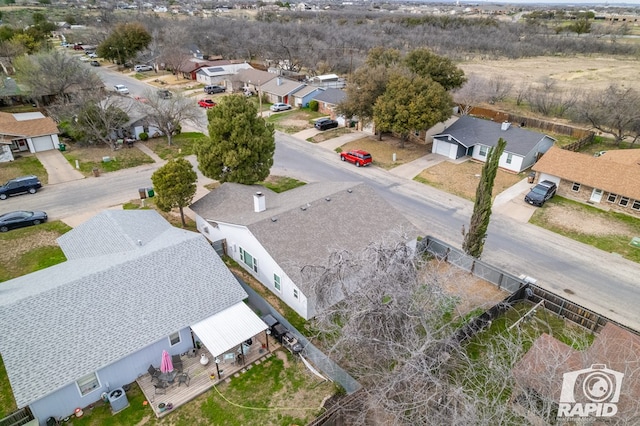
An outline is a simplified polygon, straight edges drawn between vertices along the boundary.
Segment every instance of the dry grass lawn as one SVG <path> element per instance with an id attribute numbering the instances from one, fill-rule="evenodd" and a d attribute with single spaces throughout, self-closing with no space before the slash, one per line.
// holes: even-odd
<path id="1" fill-rule="evenodd" d="M 442 190 L 473 201 L 479 181 L 483 164 L 471 160 L 458 164 L 446 161 L 424 170 L 415 179 L 433 186 Z M 502 170 L 498 170 L 494 184 L 493 197 L 522 180 L 526 174 L 513 174 Z"/>
<path id="2" fill-rule="evenodd" d="M 428 146 L 405 142 L 404 147 L 401 149 L 401 142 L 398 138 L 394 138 L 389 136 L 384 136 L 382 141 L 378 141 L 377 136 L 368 136 L 348 143 L 341 147 L 342 151 L 353 149 L 361 149 L 370 153 L 373 158 L 373 164 L 384 169 L 391 169 L 395 167 L 415 160 L 430 153 Z M 396 153 L 396 161 L 393 163 L 393 154 Z"/>

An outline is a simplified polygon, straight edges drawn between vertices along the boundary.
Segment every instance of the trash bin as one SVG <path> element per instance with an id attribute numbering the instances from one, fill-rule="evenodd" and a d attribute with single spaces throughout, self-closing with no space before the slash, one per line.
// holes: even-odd
<path id="1" fill-rule="evenodd" d="M 149 198 L 154 197 L 155 193 L 154 194 L 154 189 L 152 188 L 147 188 L 147 195 Z"/>
<path id="2" fill-rule="evenodd" d="M 139 193 L 140 199 L 144 199 L 148 197 L 147 196 L 146 189 L 144 188 L 140 188 L 138 189 Z"/>
<path id="3" fill-rule="evenodd" d="M 66 151 L 66 144 L 62 143 L 59 143 L 59 151 L 64 152 L 62 151 Z"/>
<path id="4" fill-rule="evenodd" d="M 96 167 L 94 167 L 92 171 L 94 176 L 94 177 L 98 177 L 100 176 L 100 172 L 98 168 Z"/>
<path id="5" fill-rule="evenodd" d="M 528 179 L 528 183 L 534 183 L 535 179 L 536 172 L 530 172 L 527 179 Z"/>

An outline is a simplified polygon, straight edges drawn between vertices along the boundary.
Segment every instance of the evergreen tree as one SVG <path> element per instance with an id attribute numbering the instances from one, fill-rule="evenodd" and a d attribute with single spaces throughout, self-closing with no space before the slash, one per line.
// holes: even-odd
<path id="1" fill-rule="evenodd" d="M 190 162 L 183 158 L 178 158 L 169 162 L 154 172 L 151 178 L 154 188 L 157 194 L 156 203 L 157 207 L 166 213 L 175 207 L 179 208 L 182 223 L 183 227 L 186 226 L 183 209 L 191 203 L 196 191 L 196 185 L 197 175 Z"/>
<path id="2" fill-rule="evenodd" d="M 257 109 L 254 103 L 248 100 L 244 96 L 234 95 L 222 98 L 218 105 L 208 110 L 209 130 L 209 139 L 201 141 L 196 146 L 196 152 L 200 170 L 207 177 L 223 182 L 235 182 L 243 184 L 252 184 L 264 180 L 269 174 L 275 150 L 275 141 L 273 124 L 267 123 L 257 115 Z"/>
<path id="3" fill-rule="evenodd" d="M 506 141 L 500 138 L 496 146 L 490 149 L 485 163 L 483 167 L 481 177 L 476 192 L 474 210 L 471 218 L 468 232 L 464 234 L 463 250 L 469 255 L 480 259 L 483 249 L 491 214 L 492 204 L 492 192 L 500 158 L 506 146 Z"/>

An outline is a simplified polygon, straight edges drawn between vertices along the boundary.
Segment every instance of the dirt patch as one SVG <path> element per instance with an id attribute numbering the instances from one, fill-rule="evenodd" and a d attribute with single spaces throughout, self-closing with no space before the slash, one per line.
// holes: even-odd
<path id="1" fill-rule="evenodd" d="M 289 367 L 289 363 L 288 359 L 287 354 L 282 351 L 282 350 L 274 351 L 277 358 L 282 360 L 283 362 L 284 367 L 287 368 Z"/>
<path id="2" fill-rule="evenodd" d="M 14 260 L 18 259 L 23 255 L 36 248 L 53 246 L 51 247 L 58 247 L 56 240 L 60 235 L 59 233 L 51 231 L 43 231 L 12 240 L 9 244 L 0 244 L 0 258 L 3 259 L 3 264 L 11 264 Z"/>
<path id="3" fill-rule="evenodd" d="M 548 202 L 545 206 L 545 220 L 552 225 L 572 232 L 600 237 L 614 235 L 633 236 L 636 230 L 632 227 L 623 222 L 612 220 L 606 217 L 590 213 L 579 206 L 563 205 L 558 205 Z"/>
<path id="4" fill-rule="evenodd" d="M 425 145 L 418 144 L 410 142 L 405 142 L 403 147 L 400 139 L 388 136 L 384 136 L 381 142 L 374 136 L 368 136 L 348 143 L 341 147 L 343 151 L 351 149 L 361 149 L 370 153 L 373 158 L 373 164 L 382 168 L 389 169 L 412 161 L 430 153 L 429 148 Z M 396 156 L 396 162 L 392 161 L 394 153 Z"/>
<path id="5" fill-rule="evenodd" d="M 435 187 L 456 195 L 470 200 L 474 200 L 476 191 L 481 175 L 483 164 L 471 160 L 457 164 L 446 161 L 424 170 L 418 176 L 419 179 Z M 498 170 L 494 184 L 492 195 L 494 197 L 508 188 L 522 180 L 525 176 L 522 174 L 514 174 L 502 170 Z"/>
<path id="6" fill-rule="evenodd" d="M 544 80 L 549 80 L 555 83 L 557 88 L 569 90 L 578 90 L 582 93 L 592 90 L 603 90 L 613 83 L 619 84 L 626 87 L 634 87 L 637 83 L 637 77 L 640 73 L 640 62 L 636 59 L 623 59 L 611 57 L 537 57 L 515 60 L 474 60 L 457 65 L 468 75 L 474 74 L 488 79 L 496 77 L 514 84 L 514 90 L 525 85 L 541 86 Z"/>

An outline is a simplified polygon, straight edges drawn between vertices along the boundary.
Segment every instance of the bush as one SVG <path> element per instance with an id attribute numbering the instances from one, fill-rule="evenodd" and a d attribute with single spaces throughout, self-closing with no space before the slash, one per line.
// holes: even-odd
<path id="1" fill-rule="evenodd" d="M 317 100 L 311 100 L 309 103 L 309 109 L 312 111 L 317 112 L 319 108 L 319 104 Z"/>
<path id="2" fill-rule="evenodd" d="M 140 140 L 145 141 L 146 141 L 150 138 L 149 137 L 148 133 L 144 132 L 143 132 L 139 134 L 139 136 Z"/>

